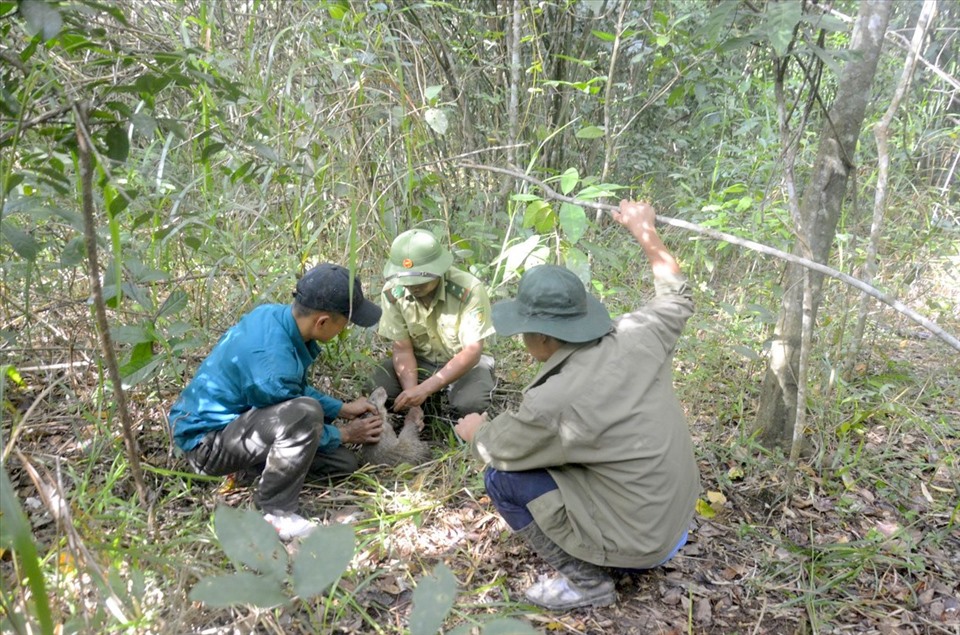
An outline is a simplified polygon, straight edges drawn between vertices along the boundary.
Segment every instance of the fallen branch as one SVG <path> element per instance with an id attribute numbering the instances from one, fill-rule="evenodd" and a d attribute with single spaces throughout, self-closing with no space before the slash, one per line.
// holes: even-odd
<path id="1" fill-rule="evenodd" d="M 691 231 L 715 240 L 723 241 L 802 266 L 843 282 L 857 289 L 894 309 L 927 330 L 958 351 L 960 351 L 960 339 L 948 333 L 932 321 L 871 285 L 849 275 L 817 262 L 752 241 L 686 221 L 665 216 L 658 213 L 656 219 L 658 223 Z M 462 168 L 488 171 L 503 174 L 528 182 L 540 188 L 546 198 L 590 208 L 612 212 L 618 210 L 616 206 L 599 202 L 581 200 L 561 194 L 540 180 L 518 170 L 465 162 L 457 164 Z"/>

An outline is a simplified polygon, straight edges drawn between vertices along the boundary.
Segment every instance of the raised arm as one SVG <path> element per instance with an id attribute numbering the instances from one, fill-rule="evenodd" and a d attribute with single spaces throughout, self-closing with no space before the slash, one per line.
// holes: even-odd
<path id="1" fill-rule="evenodd" d="M 641 246 L 652 268 L 655 277 L 662 277 L 672 274 L 680 274 L 679 264 L 663 243 L 658 234 L 655 227 L 656 212 L 649 202 L 622 200 L 617 211 L 613 212 L 613 218 L 629 230 Z"/>

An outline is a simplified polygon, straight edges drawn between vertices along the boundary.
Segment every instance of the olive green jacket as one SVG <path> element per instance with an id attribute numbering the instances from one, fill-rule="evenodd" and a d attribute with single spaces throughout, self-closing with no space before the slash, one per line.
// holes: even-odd
<path id="1" fill-rule="evenodd" d="M 649 568 L 663 563 L 689 526 L 701 486 L 688 426 L 672 385 L 672 355 L 685 323 L 694 310 L 685 278 L 678 275 L 656 279 L 657 297 L 640 309 L 617 319 L 610 334 L 586 344 L 566 344 L 549 358 L 527 388 L 518 411 L 503 413 L 477 430 L 472 446 L 477 456 L 498 470 L 513 471 L 546 468 L 559 486 L 527 505 L 542 531 L 572 556 L 604 567 Z"/>
<path id="2" fill-rule="evenodd" d="M 494 333 L 489 300 L 484 284 L 470 273 L 451 267 L 446 273 L 429 306 L 425 307 L 403 286 L 396 281 L 389 282 L 384 288 L 380 303 L 383 313 L 378 325 L 378 334 L 390 340 L 411 340 L 416 358 L 440 366 L 445 364 L 468 345 L 485 339 Z"/>

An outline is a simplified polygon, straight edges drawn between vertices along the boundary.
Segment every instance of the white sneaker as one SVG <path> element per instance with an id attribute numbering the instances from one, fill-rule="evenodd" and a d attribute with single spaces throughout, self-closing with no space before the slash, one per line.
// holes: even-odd
<path id="1" fill-rule="evenodd" d="M 278 512 L 274 514 L 268 513 L 264 515 L 264 519 L 274 527 L 278 533 L 281 540 L 285 541 L 289 541 L 295 538 L 301 538 L 310 534 L 316 527 L 315 523 L 306 519 L 295 513 Z"/>

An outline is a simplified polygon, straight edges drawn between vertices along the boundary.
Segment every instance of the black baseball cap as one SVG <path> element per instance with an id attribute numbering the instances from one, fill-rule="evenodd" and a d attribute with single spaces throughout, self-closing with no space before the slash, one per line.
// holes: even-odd
<path id="1" fill-rule="evenodd" d="M 377 305 L 364 298 L 359 278 L 352 278 L 352 297 L 351 293 L 351 277 L 348 269 L 332 263 L 323 263 L 311 269 L 298 280 L 293 296 L 302 306 L 316 310 L 337 312 L 348 317 L 351 322 L 365 328 L 373 326 L 379 321 L 382 311 Z"/>

